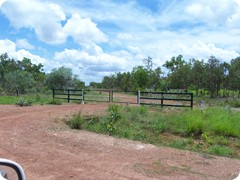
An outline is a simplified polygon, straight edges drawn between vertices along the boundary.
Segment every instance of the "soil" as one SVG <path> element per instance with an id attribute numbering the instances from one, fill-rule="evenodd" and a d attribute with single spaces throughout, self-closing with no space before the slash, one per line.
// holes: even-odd
<path id="1" fill-rule="evenodd" d="M 119 139 L 82 130 L 72 130 L 63 123 L 62 119 L 79 112 L 86 115 L 97 114 L 102 114 L 109 104 L 78 104 L 57 105 L 42 105 L 37 106 L 21 107 L 13 105 L 0 105 L 0 157 L 9 159 L 18 162 L 24 168 L 27 179 L 32 180 L 40 180 L 92 179 L 107 180 L 122 179 L 164 179 L 217 179 L 229 180 L 235 178 L 238 174 L 240 170 L 240 160 L 213 156 L 165 147 L 157 147 L 153 145 L 136 142 L 124 139 Z"/>

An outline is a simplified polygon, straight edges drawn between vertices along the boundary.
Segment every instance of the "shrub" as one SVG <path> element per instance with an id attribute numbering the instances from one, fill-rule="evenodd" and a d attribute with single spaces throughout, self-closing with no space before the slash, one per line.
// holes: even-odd
<path id="1" fill-rule="evenodd" d="M 57 105 L 61 105 L 63 103 L 61 101 L 56 99 L 52 99 L 48 104 Z"/>
<path id="2" fill-rule="evenodd" d="M 78 130 L 82 129 L 82 125 L 84 121 L 84 120 L 80 114 L 77 114 L 73 116 L 67 123 L 71 129 L 80 129 Z"/>
<path id="3" fill-rule="evenodd" d="M 31 106 L 32 104 L 32 100 L 27 100 L 27 101 L 23 98 L 19 100 L 16 104 L 16 105 L 21 106 Z"/>
<path id="4" fill-rule="evenodd" d="M 116 124 L 122 117 L 120 111 L 120 106 L 115 104 L 111 104 L 113 105 L 109 105 L 108 110 L 108 115 L 106 119 L 105 119 L 101 125 L 102 127 L 102 131 L 108 133 L 109 135 L 113 135 L 116 131 L 117 129 Z"/>

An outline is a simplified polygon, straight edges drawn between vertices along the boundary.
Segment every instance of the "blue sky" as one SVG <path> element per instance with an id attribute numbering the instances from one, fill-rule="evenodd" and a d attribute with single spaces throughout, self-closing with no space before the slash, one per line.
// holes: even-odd
<path id="1" fill-rule="evenodd" d="M 240 50 L 240 0 L 151 0 L 69 0 L 65 1 L 59 0 L 0 0 L 0 54 L 7 52 L 10 57 L 21 60 L 24 57 L 30 58 L 33 63 L 43 63 L 46 72 L 50 72 L 53 68 L 57 68 L 63 66 L 71 68 L 74 74 L 78 75 L 80 79 L 88 83 L 92 81 L 98 82 L 101 81 L 103 76 L 113 74 L 116 72 L 131 71 L 134 66 L 141 65 L 144 58 L 151 56 L 156 66 L 161 66 L 173 56 L 183 55 L 186 60 L 192 58 L 203 59 L 207 60 L 212 55 L 218 58 L 222 61 L 230 62 L 230 60 L 239 56 Z"/>

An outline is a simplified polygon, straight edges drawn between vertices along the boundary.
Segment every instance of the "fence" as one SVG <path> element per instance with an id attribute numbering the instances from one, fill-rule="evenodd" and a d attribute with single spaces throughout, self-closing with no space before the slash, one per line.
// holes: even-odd
<path id="1" fill-rule="evenodd" d="M 80 103 L 89 102 L 111 102 L 110 95 L 111 91 L 109 90 L 83 90 L 85 89 L 80 90 L 66 89 L 68 90 L 62 89 L 53 89 L 53 98 L 56 99 L 61 99 L 69 101 L 67 102 L 73 101 L 82 102 Z"/>
<path id="2" fill-rule="evenodd" d="M 111 90 L 75 90 L 69 89 L 65 90 L 61 89 L 53 89 L 53 98 L 67 100 L 67 102 L 74 101 L 80 102 L 84 104 L 84 102 L 108 102 L 133 104 L 144 105 L 153 105 L 162 107 L 166 106 L 181 107 L 188 107 L 193 108 L 193 93 L 179 93 L 157 92 L 142 92 L 138 91 L 126 92 Z"/>
<path id="3" fill-rule="evenodd" d="M 140 100 L 140 104 L 147 105 L 158 105 L 162 107 L 164 106 L 183 107 L 189 107 L 193 108 L 193 93 L 177 93 L 159 92 L 141 92 Z"/>

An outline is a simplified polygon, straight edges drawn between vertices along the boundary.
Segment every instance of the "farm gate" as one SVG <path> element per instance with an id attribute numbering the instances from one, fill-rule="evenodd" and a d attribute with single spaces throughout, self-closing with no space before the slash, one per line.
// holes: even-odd
<path id="1" fill-rule="evenodd" d="M 83 90 L 63 89 L 53 89 L 53 98 L 67 100 L 65 101 L 70 102 L 71 101 L 80 103 L 89 102 L 105 102 L 112 103 L 110 102 L 117 103 L 135 104 L 142 105 L 151 105 L 163 107 L 165 106 L 182 107 L 188 107 L 193 108 L 193 93 L 180 93 L 158 92 L 146 92 L 136 91 L 126 92 L 111 90 L 89 90 L 91 89 L 86 90 L 82 89 Z"/>

